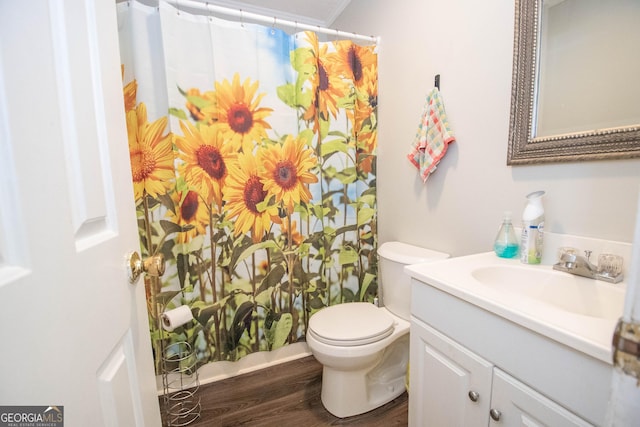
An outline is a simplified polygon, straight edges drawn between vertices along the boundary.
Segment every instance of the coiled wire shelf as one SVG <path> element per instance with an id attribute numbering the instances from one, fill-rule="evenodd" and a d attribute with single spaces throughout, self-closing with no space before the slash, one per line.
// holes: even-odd
<path id="1" fill-rule="evenodd" d="M 177 342 L 168 345 L 164 348 L 162 358 L 162 376 L 164 393 L 165 423 L 166 427 L 173 427 L 186 426 L 200 417 L 201 413 L 201 405 L 200 398 L 197 394 L 199 386 L 196 355 L 189 343 L 185 342 Z"/>

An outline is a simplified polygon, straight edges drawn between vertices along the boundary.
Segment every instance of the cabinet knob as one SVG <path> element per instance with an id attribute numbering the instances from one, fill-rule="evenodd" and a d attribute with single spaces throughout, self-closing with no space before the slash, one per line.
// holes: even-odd
<path id="1" fill-rule="evenodd" d="M 490 412 L 490 417 L 495 421 L 499 421 L 501 417 L 501 413 L 500 411 L 495 409 L 491 409 Z"/>
<path id="2" fill-rule="evenodd" d="M 479 398 L 479 393 L 475 391 L 469 391 L 468 394 L 469 399 L 474 402 L 477 402 Z"/>

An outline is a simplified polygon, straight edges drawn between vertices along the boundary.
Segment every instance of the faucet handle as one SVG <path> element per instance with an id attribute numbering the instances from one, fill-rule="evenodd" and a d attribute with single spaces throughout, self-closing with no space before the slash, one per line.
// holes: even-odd
<path id="1" fill-rule="evenodd" d="M 610 254 L 604 253 L 606 254 L 600 254 L 598 258 L 598 272 L 603 275 L 613 277 L 620 275 L 622 273 L 623 257 L 618 255 Z"/>

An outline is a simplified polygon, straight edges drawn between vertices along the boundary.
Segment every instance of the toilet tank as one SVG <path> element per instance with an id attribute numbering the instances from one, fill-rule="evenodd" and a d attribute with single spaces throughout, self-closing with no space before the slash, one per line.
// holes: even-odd
<path id="1" fill-rule="evenodd" d="M 382 304 L 394 314 L 406 320 L 410 319 L 411 287 L 411 279 L 404 271 L 404 266 L 414 264 L 434 261 L 449 258 L 449 254 L 400 242 L 387 242 L 378 247 L 379 264 L 378 290 Z"/>

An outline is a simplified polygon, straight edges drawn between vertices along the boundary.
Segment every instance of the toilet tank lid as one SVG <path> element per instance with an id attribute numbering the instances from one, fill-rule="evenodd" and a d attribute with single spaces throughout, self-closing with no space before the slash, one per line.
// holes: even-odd
<path id="1" fill-rule="evenodd" d="M 450 255 L 446 253 L 425 248 L 416 246 L 401 242 L 384 242 L 378 249 L 378 255 L 389 260 L 407 265 L 427 262 L 445 259 L 450 257 Z"/>

